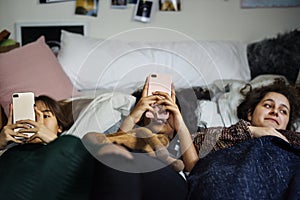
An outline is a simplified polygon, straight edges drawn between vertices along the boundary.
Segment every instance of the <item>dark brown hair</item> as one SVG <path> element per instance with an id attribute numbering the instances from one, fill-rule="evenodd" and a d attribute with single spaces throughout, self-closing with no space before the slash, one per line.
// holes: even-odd
<path id="1" fill-rule="evenodd" d="M 237 115 L 239 119 L 242 119 L 248 121 L 248 113 L 253 114 L 255 108 L 258 104 L 265 96 L 266 94 L 270 92 L 274 92 L 279 93 L 283 95 L 288 99 L 290 106 L 290 117 L 289 122 L 287 126 L 287 130 L 291 130 L 293 128 L 292 126 L 296 120 L 296 119 L 300 117 L 300 113 L 299 96 L 298 90 L 293 86 L 289 84 L 287 84 L 284 80 L 280 79 L 276 79 L 273 84 L 252 89 L 250 85 L 250 90 L 249 92 L 245 94 L 245 98 L 244 99 L 238 107 L 237 110 Z M 243 93 L 243 88 L 241 91 L 242 95 Z"/>
<path id="2" fill-rule="evenodd" d="M 52 113 L 57 119 L 58 125 L 62 130 L 63 131 L 69 129 L 72 124 L 65 115 L 59 102 L 48 96 L 44 95 L 40 95 L 40 96 L 35 97 L 35 101 L 40 101 L 44 103 L 45 105 Z"/>

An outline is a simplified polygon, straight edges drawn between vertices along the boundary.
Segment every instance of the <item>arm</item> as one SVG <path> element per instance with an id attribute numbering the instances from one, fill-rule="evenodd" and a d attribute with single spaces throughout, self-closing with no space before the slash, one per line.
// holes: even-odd
<path id="1" fill-rule="evenodd" d="M 191 171 L 199 159 L 199 157 L 194 145 L 193 144 L 193 140 L 192 142 L 191 136 L 185 124 L 182 119 L 182 121 L 183 123 L 177 131 L 178 137 L 179 137 L 182 154 L 183 161 L 185 165 L 185 169 L 188 171 Z"/>
<path id="2" fill-rule="evenodd" d="M 187 171 L 191 171 L 191 170 L 199 159 L 197 152 L 194 145 L 193 144 L 192 140 L 191 135 L 184 121 L 180 111 L 176 103 L 176 97 L 175 93 L 174 86 L 172 86 L 172 91 L 171 98 L 168 94 L 160 92 L 153 93 L 164 97 L 157 102 L 157 104 L 161 104 L 164 105 L 164 109 L 168 110 L 170 112 L 170 116 L 168 120 L 169 125 L 177 132 L 180 141 L 180 145 L 184 164 Z"/>
<path id="3" fill-rule="evenodd" d="M 286 137 L 290 144 L 295 146 L 300 147 L 300 132 L 291 131 L 287 130 L 277 130 Z"/>
<path id="4" fill-rule="evenodd" d="M 251 133 L 249 128 L 248 127 L 249 123 L 243 120 L 239 120 L 236 124 L 232 125 L 229 127 L 215 127 L 207 128 L 200 132 L 193 134 L 193 141 L 196 148 L 199 153 L 201 154 L 200 157 L 204 156 L 211 151 L 218 151 L 218 150 L 230 147 L 236 144 L 246 140 L 251 139 Z"/>
<path id="5" fill-rule="evenodd" d="M 256 138 L 264 136 L 275 136 L 280 138 L 286 141 L 287 142 L 289 142 L 288 139 L 274 128 L 272 127 L 263 127 L 249 126 L 249 128 L 251 132 L 252 136 Z"/>
<path id="6" fill-rule="evenodd" d="M 211 151 L 216 151 L 221 149 L 230 147 L 241 142 L 254 138 L 270 135 L 279 137 L 287 141 L 287 139 L 275 129 L 270 127 L 257 127 L 253 126 L 248 122 L 244 120 L 240 120 L 240 121 L 233 125 L 229 127 L 217 127 L 205 129 L 203 132 L 199 132 L 195 135 L 193 140 L 195 145 L 198 150 L 206 148 Z"/>

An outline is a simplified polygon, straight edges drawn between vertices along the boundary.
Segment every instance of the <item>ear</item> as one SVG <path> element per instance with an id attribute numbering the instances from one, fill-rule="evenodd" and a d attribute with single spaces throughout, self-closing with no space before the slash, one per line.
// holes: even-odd
<path id="1" fill-rule="evenodd" d="M 248 112 L 247 118 L 251 123 L 252 119 L 252 113 L 250 112 Z"/>
<path id="2" fill-rule="evenodd" d="M 59 134 L 63 132 L 62 129 L 62 128 L 63 127 L 59 126 L 57 131 Z"/>

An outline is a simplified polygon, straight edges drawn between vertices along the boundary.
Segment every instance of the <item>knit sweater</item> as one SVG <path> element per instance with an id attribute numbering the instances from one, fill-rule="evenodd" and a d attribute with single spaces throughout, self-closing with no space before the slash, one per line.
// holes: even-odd
<path id="1" fill-rule="evenodd" d="M 250 122 L 243 120 L 239 120 L 237 123 L 229 127 L 217 127 L 207 128 L 202 131 L 197 132 L 191 135 L 196 149 L 199 153 L 200 158 L 205 156 L 211 151 L 216 151 L 221 149 L 228 148 L 238 143 L 248 140 L 252 139 L 253 137 L 249 128 Z M 300 148 L 300 133 L 286 130 L 277 130 L 286 137 L 290 144 L 296 146 Z"/>

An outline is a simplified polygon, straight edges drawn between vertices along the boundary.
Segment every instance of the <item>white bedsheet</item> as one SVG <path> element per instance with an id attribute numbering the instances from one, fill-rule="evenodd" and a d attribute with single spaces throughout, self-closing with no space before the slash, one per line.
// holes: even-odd
<path id="1" fill-rule="evenodd" d="M 88 132 L 103 132 L 121 120 L 121 115 L 127 116 L 135 103 L 135 97 L 131 95 L 117 92 L 108 92 L 99 95 L 95 97 L 91 103 L 83 110 L 81 112 L 76 120 L 72 126 L 69 130 L 62 134 L 68 134 L 76 136 L 81 138 Z"/>

